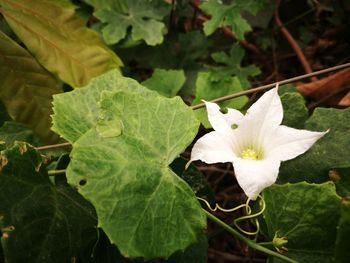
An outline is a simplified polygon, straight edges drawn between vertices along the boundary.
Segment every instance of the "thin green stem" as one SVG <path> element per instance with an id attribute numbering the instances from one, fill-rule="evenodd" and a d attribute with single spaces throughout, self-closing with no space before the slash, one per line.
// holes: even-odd
<path id="1" fill-rule="evenodd" d="M 62 170 L 50 170 L 48 171 L 48 175 L 52 176 L 53 175 L 62 174 L 66 173 L 66 170 L 64 169 Z"/>
<path id="2" fill-rule="evenodd" d="M 293 263 L 297 263 L 298 262 L 285 256 L 277 252 L 271 250 L 256 243 L 250 239 L 247 238 L 237 231 L 210 213 L 204 209 L 203 209 L 208 219 L 219 225 L 226 230 L 232 234 L 240 240 L 244 242 L 250 247 L 254 249 L 265 253 L 283 260 L 287 262 Z"/>
<path id="3" fill-rule="evenodd" d="M 321 70 L 306 74 L 291 78 L 287 79 L 277 82 L 265 85 L 255 88 L 253 88 L 239 92 L 228 95 L 211 100 L 209 101 L 212 102 L 218 103 L 223 102 L 238 97 L 245 95 L 251 94 L 257 92 L 263 91 L 276 87 L 277 84 L 282 85 L 286 84 L 291 83 L 322 74 L 328 73 L 334 71 L 350 67 L 350 63 L 346 63 L 340 65 Z M 201 103 L 190 107 L 194 110 L 204 107 L 206 105 L 203 103 Z"/>

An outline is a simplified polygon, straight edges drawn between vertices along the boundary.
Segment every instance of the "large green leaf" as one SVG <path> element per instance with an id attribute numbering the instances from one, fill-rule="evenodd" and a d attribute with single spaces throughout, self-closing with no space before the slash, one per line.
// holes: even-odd
<path id="1" fill-rule="evenodd" d="M 41 156 L 30 145 L 23 143 L 17 143 L 10 149 L 0 152 L 0 166 L 1 170 L 0 179 L 0 226 L 2 234 L 1 241 L 3 248 L 6 262 L 70 262 L 76 258 L 81 250 L 96 237 L 96 216 L 93 207 L 68 185 L 52 185 L 42 163 Z"/>
<path id="2" fill-rule="evenodd" d="M 295 184 L 274 185 L 264 190 L 263 194 L 266 204 L 266 209 L 263 214 L 267 227 L 268 233 L 268 237 L 271 241 L 275 236 L 277 232 L 277 237 L 285 237 L 289 240 L 285 246 L 288 250 L 285 255 L 300 262 L 332 262 L 332 258 L 334 254 L 335 243 L 337 231 L 337 226 L 340 214 L 341 198 L 336 194 L 334 184 L 330 182 L 322 184 L 310 184 L 303 182 Z M 274 262 L 281 262 L 276 258 L 270 258 Z"/>
<path id="3" fill-rule="evenodd" d="M 105 93 L 101 105 L 106 115 L 104 119 L 109 122 L 122 122 L 123 126 L 122 136 L 106 138 L 99 136 L 98 132 L 93 128 L 74 144 L 74 148 L 71 155 L 73 160 L 68 169 L 68 178 L 70 183 L 79 187 L 79 191 L 94 204 L 97 210 L 100 225 L 113 242 L 117 245 L 123 254 L 132 257 L 142 256 L 146 258 L 161 257 L 167 257 L 174 252 L 185 248 L 196 240 L 198 235 L 205 225 L 205 218 L 195 197 L 189 186 L 166 166 L 194 139 L 198 125 L 189 109 L 185 107 L 182 101 L 178 98 L 171 100 L 164 99 L 152 93 L 143 96 L 128 92 Z"/>
<path id="4" fill-rule="evenodd" d="M 38 63 L 32 56 L 32 55 L 0 31 L 0 97 L 6 107 L 8 112 L 14 120 L 28 125 L 44 142 L 55 142 L 59 138 L 50 130 L 51 124 L 51 120 L 50 115 L 52 111 L 51 108 L 52 95 L 61 92 L 60 86 L 57 80 Z"/>
<path id="5" fill-rule="evenodd" d="M 109 127 L 108 135 L 93 127 L 83 135 L 73 144 L 72 159 L 67 171 L 69 183 L 77 187 L 80 193 L 93 203 L 97 211 L 99 223 L 112 242 L 116 244 L 124 256 L 132 257 L 168 257 L 175 251 L 184 249 L 196 241 L 198 236 L 205 226 L 205 217 L 194 194 L 188 185 L 167 167 L 192 141 L 197 132 L 198 124 L 191 110 L 179 98 L 167 99 L 138 85 L 138 89 L 118 92 L 104 91 L 100 103 L 101 108 L 96 126 Z M 120 78 L 118 85 L 126 87 L 136 85 L 133 80 L 126 78 Z M 66 119 L 66 123 L 74 126 L 76 120 L 79 126 L 79 118 Z M 61 112 L 55 110 L 54 120 L 59 119 Z M 65 126 L 61 125 L 61 132 L 65 133 Z M 89 89 L 85 88 L 86 93 L 89 97 Z M 68 134 L 71 127 L 67 127 Z M 61 95 L 54 98 L 58 100 Z"/>
<path id="6" fill-rule="evenodd" d="M 305 129 L 315 131 L 325 131 L 329 129 L 329 132 L 321 139 L 308 151 L 304 154 L 292 160 L 285 163 L 281 166 L 279 178 L 279 182 L 297 182 L 305 180 L 311 182 L 323 182 L 329 180 L 329 171 L 333 168 L 341 168 L 350 167 L 350 138 L 349 134 L 350 126 L 350 108 L 346 109 L 335 109 L 317 108 L 311 117 L 305 122 Z"/>
<path id="7" fill-rule="evenodd" d="M 126 90 L 137 91 L 141 93 L 148 92 L 145 89 L 141 90 L 139 83 L 129 78 L 127 82 L 123 77 L 122 79 L 118 70 L 112 70 L 104 74 L 91 80 L 87 86 L 67 93 L 61 94 L 58 96 L 54 96 L 53 108 L 54 112 L 52 129 L 62 136 L 65 139 L 70 142 L 74 142 L 91 128 L 94 127 L 100 114 L 100 109 L 98 104 L 100 100 L 102 91 L 107 90 L 111 91 Z"/>
<path id="8" fill-rule="evenodd" d="M 196 97 L 191 104 L 195 105 L 200 103 L 204 100 L 209 101 L 216 98 L 233 93 L 237 92 L 242 91 L 242 87 L 238 78 L 234 77 L 229 77 L 228 79 L 224 79 L 215 81 L 211 81 L 212 74 L 209 72 L 200 72 L 197 77 L 196 84 Z M 222 108 L 226 107 L 238 109 L 242 108 L 248 101 L 248 99 L 246 96 L 242 96 L 219 104 Z M 211 126 L 209 122 L 207 116 L 206 108 L 202 108 L 195 111 L 196 116 L 206 128 L 210 128 Z"/>
<path id="9" fill-rule="evenodd" d="M 118 57 L 110 50 L 105 46 L 97 33 L 85 27 L 84 20 L 75 14 L 75 6 L 66 0 L 0 0 L 0 10 L 13 30 L 42 65 L 51 72 L 58 75 L 65 82 L 75 87 L 86 85 L 91 78 L 101 74 L 113 68 L 117 68 L 123 64 Z"/>
<path id="10" fill-rule="evenodd" d="M 186 78 L 183 70 L 171 70 L 159 69 L 155 69 L 154 73 L 153 73 L 152 77 L 143 82 L 142 85 L 152 90 L 155 90 L 160 94 L 167 97 L 174 97 L 180 90 L 183 85 L 184 85 Z"/>
<path id="11" fill-rule="evenodd" d="M 150 0 L 146 1 L 140 0 L 122 0 L 117 2 L 98 0 L 86 0 L 84 1 L 94 6 L 96 10 L 94 14 L 104 23 L 106 24 L 102 31 L 106 43 L 110 44 L 114 44 L 125 38 L 128 28 L 131 28 L 131 35 L 133 40 L 135 41 L 143 39 L 149 45 L 156 45 L 163 42 L 163 36 L 166 30 L 165 24 L 161 21 L 165 15 L 167 15 L 170 10 L 170 5 L 163 0 Z"/>
<path id="12" fill-rule="evenodd" d="M 340 221 L 339 222 L 338 229 L 337 234 L 338 232 L 336 243 L 335 262 L 340 263 L 345 263 L 349 261 L 350 255 L 349 244 L 350 246 L 350 202 L 344 200 L 342 204 L 341 215 Z"/>

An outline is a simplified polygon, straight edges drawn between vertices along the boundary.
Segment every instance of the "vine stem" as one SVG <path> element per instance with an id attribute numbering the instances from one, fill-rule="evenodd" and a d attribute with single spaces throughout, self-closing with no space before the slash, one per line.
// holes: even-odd
<path id="1" fill-rule="evenodd" d="M 277 252 L 271 250 L 256 243 L 250 239 L 244 236 L 236 230 L 213 215 L 204 209 L 203 209 L 208 219 L 219 225 L 226 230 L 232 234 L 240 240 L 244 242 L 250 247 L 254 249 L 265 253 L 283 260 L 286 262 L 294 263 L 298 263 L 298 262 L 283 255 Z"/>
<path id="2" fill-rule="evenodd" d="M 256 88 L 252 88 L 244 91 L 235 93 L 212 100 L 209 101 L 211 102 L 220 103 L 234 98 L 253 93 L 270 89 L 276 86 L 277 84 L 282 85 L 295 82 L 304 79 L 323 74 L 342 69 L 349 67 L 350 67 L 350 63 L 346 63 L 340 65 L 321 70 L 291 78 L 287 79 L 277 82 L 261 86 Z M 193 111 L 194 110 L 204 107 L 205 105 L 204 103 L 200 103 L 191 107 Z"/>

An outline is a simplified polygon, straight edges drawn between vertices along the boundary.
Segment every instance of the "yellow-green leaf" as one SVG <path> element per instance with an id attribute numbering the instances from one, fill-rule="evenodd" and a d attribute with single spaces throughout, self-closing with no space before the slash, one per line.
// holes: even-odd
<path id="1" fill-rule="evenodd" d="M 51 107 L 52 95 L 61 92 L 60 86 L 56 78 L 43 68 L 32 56 L 32 55 L 0 31 L 0 97 L 6 107 L 8 112 L 14 120 L 26 124 L 45 142 L 54 142 L 58 140 L 58 136 L 53 133 L 50 129 L 51 125 Z"/>
<path id="2" fill-rule="evenodd" d="M 75 10 L 76 7 L 67 0 L 0 0 L 0 11 L 13 30 L 42 65 L 51 72 L 55 74 L 65 82 L 75 87 L 86 85 L 92 77 L 97 76 L 111 69 L 120 67 L 122 63 L 118 57 L 109 49 L 106 47 L 97 33 L 85 27 L 83 19 L 76 15 Z"/>

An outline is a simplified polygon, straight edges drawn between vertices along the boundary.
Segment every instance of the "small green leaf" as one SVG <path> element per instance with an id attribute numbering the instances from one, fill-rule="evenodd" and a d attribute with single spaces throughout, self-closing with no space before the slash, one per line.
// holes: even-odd
<path id="1" fill-rule="evenodd" d="M 268 239 L 272 241 L 276 233 L 281 237 L 287 238 L 288 242 L 285 246 L 288 250 L 284 255 L 300 262 L 331 262 L 334 255 L 335 242 L 337 231 L 337 224 L 339 219 L 341 199 L 336 193 L 334 184 L 330 182 L 322 184 L 310 184 L 303 182 L 295 184 L 274 185 L 264 190 L 263 194 L 266 204 L 266 209 L 263 215 L 267 226 L 268 234 Z M 271 258 L 271 262 L 281 262 L 276 258 Z"/>
<path id="2" fill-rule="evenodd" d="M 50 130 L 51 124 L 51 119 L 50 115 L 52 111 L 51 104 L 53 94 L 59 93 L 62 91 L 57 80 L 37 62 L 31 54 L 15 42 L 0 31 L 0 97 L 6 107 L 8 113 L 15 121 L 23 123 L 29 126 L 44 142 L 53 143 L 58 140 L 58 136 Z"/>
<path id="3" fill-rule="evenodd" d="M 329 132 L 321 139 L 309 150 L 304 154 L 296 158 L 285 163 L 281 167 L 279 177 L 279 182 L 297 182 L 307 180 L 305 181 L 318 183 L 329 180 L 329 170 L 336 168 L 341 168 L 350 167 L 350 138 L 349 134 L 350 126 L 350 108 L 346 109 L 335 109 L 317 108 L 309 119 L 305 123 L 305 129 L 315 131 L 327 131 L 329 128 Z"/>
<path id="4" fill-rule="evenodd" d="M 239 81 L 236 77 L 232 77 L 218 81 L 211 81 L 211 72 L 199 72 L 196 83 L 196 97 L 192 104 L 193 105 L 199 104 L 203 100 L 209 101 L 216 98 L 236 92 L 243 91 Z M 236 98 L 220 104 L 221 107 L 226 107 L 238 109 L 242 108 L 248 101 L 248 99 L 245 95 L 240 97 Z M 206 109 L 202 108 L 195 111 L 196 116 L 206 128 L 210 128 L 211 126 L 208 120 L 207 115 Z"/>
<path id="5" fill-rule="evenodd" d="M 163 42 L 163 36 L 166 31 L 165 24 L 161 21 L 165 15 L 167 15 L 170 10 L 170 5 L 162 0 L 151 0 L 147 1 L 139 0 L 123 0 L 116 3 L 99 0 L 84 0 L 95 7 L 95 16 L 101 20 L 105 25 L 102 31 L 106 43 L 111 44 L 115 44 L 126 37 L 128 28 L 131 28 L 131 35 L 133 40 L 136 41 L 143 39 L 149 45 L 153 46 Z"/>
<path id="6" fill-rule="evenodd" d="M 141 83 L 143 85 L 151 90 L 155 90 L 160 94 L 166 97 L 174 97 L 179 92 L 181 88 L 184 84 L 186 80 L 186 78 L 183 70 L 171 70 L 159 69 L 155 69 L 154 73 L 153 73 L 152 77 Z"/>
<path id="7" fill-rule="evenodd" d="M 18 142 L 10 149 L 1 151 L 0 156 L 1 162 L 0 167 L 1 171 L 0 178 L 0 229 L 2 233 L 1 242 L 4 252 L 5 262 L 70 262 L 72 258 L 77 257 L 83 248 L 93 240 L 96 240 L 96 215 L 93 207 L 68 185 L 52 185 L 43 166 L 40 154 L 27 144 Z"/>
<path id="8" fill-rule="evenodd" d="M 248 77 L 253 77 L 258 75 L 261 73 L 259 68 L 254 65 L 249 65 L 245 67 L 241 66 L 243 59 L 245 55 L 245 51 L 241 47 L 237 45 L 233 45 L 230 50 L 229 55 L 224 52 L 216 52 L 211 55 L 213 59 L 217 63 L 221 65 L 221 66 L 212 67 L 212 71 L 211 80 L 214 81 L 219 81 L 223 79 L 227 78 L 231 76 L 236 76 L 239 80 L 243 89 L 246 89 L 250 87 L 250 82 L 248 81 Z"/>
<path id="9" fill-rule="evenodd" d="M 29 1 L 25 0 L 0 0 L 0 11 L 13 30 L 24 43 L 30 51 L 44 67 L 64 81 L 74 87 L 78 87 L 86 85 L 91 78 L 99 75 L 113 68 L 119 68 L 122 64 L 119 58 L 109 49 L 104 44 L 97 33 L 85 26 L 85 21 L 75 14 L 76 7 L 67 0 L 33 0 Z"/>
<path id="10" fill-rule="evenodd" d="M 207 36 L 212 34 L 217 28 L 225 26 L 230 26 L 235 34 L 239 40 L 244 40 L 244 33 L 250 31 L 251 28 L 247 21 L 242 17 L 241 12 L 244 10 L 254 13 L 260 8 L 258 1 L 246 0 L 242 0 L 234 1 L 230 4 L 223 4 L 222 2 L 215 0 L 210 0 L 203 3 L 200 7 L 203 11 L 211 15 L 211 19 L 204 23 L 204 31 Z"/>

